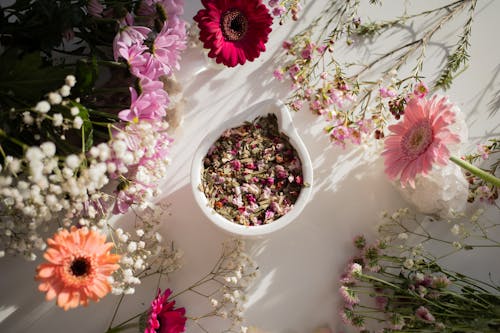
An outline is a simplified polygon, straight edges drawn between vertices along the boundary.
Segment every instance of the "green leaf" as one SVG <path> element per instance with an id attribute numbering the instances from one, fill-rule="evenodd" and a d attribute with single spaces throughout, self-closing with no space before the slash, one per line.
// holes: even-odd
<path id="1" fill-rule="evenodd" d="M 86 94 L 90 93 L 93 88 L 98 76 L 98 67 L 96 58 L 92 57 L 91 59 L 87 60 L 88 59 L 83 59 L 77 62 L 76 67 L 76 75 L 77 83 L 74 89 L 80 94 Z"/>
<path id="2" fill-rule="evenodd" d="M 0 57 L 0 92 L 8 95 L 18 100 L 24 101 L 27 104 L 33 104 L 40 100 L 45 93 L 58 89 L 64 84 L 65 77 L 73 71 L 70 67 L 48 66 L 43 62 L 39 52 L 23 54 L 17 49 L 9 48 Z"/>

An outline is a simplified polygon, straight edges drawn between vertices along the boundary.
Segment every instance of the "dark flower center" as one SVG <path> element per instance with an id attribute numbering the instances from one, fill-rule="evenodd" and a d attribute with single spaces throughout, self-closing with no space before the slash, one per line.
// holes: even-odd
<path id="1" fill-rule="evenodd" d="M 220 25 L 223 36 L 226 41 L 237 41 L 242 39 L 245 35 L 248 29 L 248 20 L 246 16 L 242 12 L 237 9 L 229 9 L 223 13 L 221 18 Z"/>
<path id="2" fill-rule="evenodd" d="M 87 258 L 81 257 L 79 257 L 74 260 L 71 265 L 70 268 L 71 271 L 74 276 L 78 277 L 86 275 L 90 272 L 91 266 L 90 262 Z"/>
<path id="3" fill-rule="evenodd" d="M 425 120 L 419 122 L 411 129 L 409 131 L 402 139 L 402 148 L 406 155 L 412 158 L 416 158 L 426 151 L 426 150 L 432 142 L 433 138 L 433 134 L 432 129 L 429 123 Z"/>

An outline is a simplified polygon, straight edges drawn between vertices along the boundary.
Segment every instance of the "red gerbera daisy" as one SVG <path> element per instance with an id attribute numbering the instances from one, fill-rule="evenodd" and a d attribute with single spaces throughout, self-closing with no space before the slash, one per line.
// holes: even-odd
<path id="1" fill-rule="evenodd" d="M 204 47 L 210 50 L 208 56 L 212 58 L 216 58 L 216 62 L 225 64 L 226 66 L 233 67 L 239 64 L 243 65 L 247 60 L 252 61 L 259 56 L 261 51 L 265 51 L 265 43 L 267 42 L 273 20 L 267 7 L 263 4 L 261 0 L 202 0 L 205 9 L 200 10 L 194 18 L 200 29 L 200 40 L 204 43 Z"/>
<path id="2" fill-rule="evenodd" d="M 174 308 L 175 304 L 175 301 L 167 301 L 171 294 L 171 290 L 167 288 L 162 295 L 160 290 L 158 290 L 158 294 L 151 304 L 151 306 L 147 320 L 147 326 L 144 333 L 180 333 L 185 331 L 185 326 L 186 320 L 184 308 Z"/>

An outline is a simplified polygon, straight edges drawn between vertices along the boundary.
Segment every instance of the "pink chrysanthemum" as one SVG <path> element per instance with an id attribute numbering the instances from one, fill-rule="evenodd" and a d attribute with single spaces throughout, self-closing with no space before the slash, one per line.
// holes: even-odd
<path id="1" fill-rule="evenodd" d="M 150 120 L 159 120 L 166 115 L 166 109 L 169 103 L 168 94 L 163 89 L 163 83 L 160 81 L 155 81 L 145 78 L 141 81 L 143 91 L 139 96 L 135 89 L 131 87 L 129 88 L 131 95 L 131 103 L 130 108 L 119 112 L 118 116 L 122 120 L 136 123 L 143 119 Z"/>
<path id="2" fill-rule="evenodd" d="M 152 302 L 147 321 L 147 326 L 144 333 L 180 333 L 185 331 L 185 326 L 186 320 L 184 308 L 175 308 L 175 301 L 167 301 L 171 294 L 171 290 L 167 288 L 162 295 L 160 290 L 158 291 L 158 295 Z"/>
<path id="3" fill-rule="evenodd" d="M 403 121 L 389 127 L 392 134 L 385 139 L 385 149 L 382 154 L 385 158 L 385 172 L 391 179 L 395 179 L 399 176 L 402 187 L 409 183 L 413 188 L 415 177 L 419 174 L 427 174 L 432 168 L 434 164 L 446 165 L 450 154 L 447 145 L 459 142 L 459 136 L 451 131 L 450 126 L 455 123 L 454 105 L 450 103 L 446 97 L 434 96 L 430 99 L 414 99 L 409 100 L 404 112 L 405 116 Z"/>
<path id="4" fill-rule="evenodd" d="M 261 0 L 235 0 L 231 1 L 223 0 L 201 0 L 206 9 L 200 10 L 194 18 L 200 29 L 200 40 L 204 43 L 204 47 L 210 50 L 208 56 L 216 59 L 216 63 L 222 63 L 229 67 L 233 67 L 239 64 L 243 65 L 247 60 L 252 61 L 259 56 L 261 52 L 265 51 L 265 43 L 267 42 L 273 20 L 267 7 L 263 4 Z"/>
<path id="5" fill-rule="evenodd" d="M 118 262 L 121 256 L 109 253 L 114 243 L 106 243 L 106 236 L 85 228 L 78 229 L 73 226 L 70 231 L 63 229 L 47 240 L 48 248 L 44 255 L 47 262 L 40 264 L 37 268 L 36 280 L 40 281 L 39 290 L 46 293 L 46 300 L 57 298 L 57 305 L 67 310 L 82 305 L 86 306 L 90 299 L 97 301 L 112 290 L 108 279 L 115 270 L 119 268 Z"/>
<path id="6" fill-rule="evenodd" d="M 153 45 L 153 54 L 156 60 L 159 61 L 161 70 L 164 75 L 168 75 L 175 69 L 179 69 L 180 54 L 186 47 L 186 35 L 185 22 L 180 20 L 175 25 L 171 26 L 165 24 L 154 40 Z"/>

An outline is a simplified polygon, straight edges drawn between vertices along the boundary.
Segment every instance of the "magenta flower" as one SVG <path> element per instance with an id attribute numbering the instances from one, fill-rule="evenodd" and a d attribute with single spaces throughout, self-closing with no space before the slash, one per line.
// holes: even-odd
<path id="1" fill-rule="evenodd" d="M 186 316 L 185 315 L 185 308 L 175 308 L 175 301 L 168 301 L 168 299 L 171 294 L 171 290 L 167 288 L 162 295 L 160 290 L 158 290 L 158 294 L 151 304 L 151 308 L 150 308 L 147 322 L 147 326 L 144 333 L 180 333 L 185 331 Z"/>
<path id="2" fill-rule="evenodd" d="M 455 123 L 455 113 L 453 109 L 454 105 L 450 103 L 446 97 L 433 96 L 430 100 L 424 99 L 411 99 L 406 106 L 404 120 L 388 128 L 393 133 L 385 139 L 385 149 L 382 154 L 385 158 L 385 173 L 393 180 L 399 176 L 402 187 L 409 183 L 413 188 L 416 174 L 427 174 L 432 168 L 434 164 L 446 165 L 450 154 L 446 145 L 459 142 L 459 136 L 451 131 L 449 126 Z"/>
<path id="3" fill-rule="evenodd" d="M 242 65 L 247 61 L 252 61 L 259 57 L 261 52 L 266 50 L 265 44 L 267 43 L 273 20 L 268 8 L 262 3 L 262 0 L 202 0 L 204 9 L 199 10 L 194 19 L 200 29 L 199 39 L 202 41 L 205 48 L 210 49 L 208 56 L 216 59 L 216 63 L 222 63 L 229 67 L 234 67 L 239 64 Z"/>

